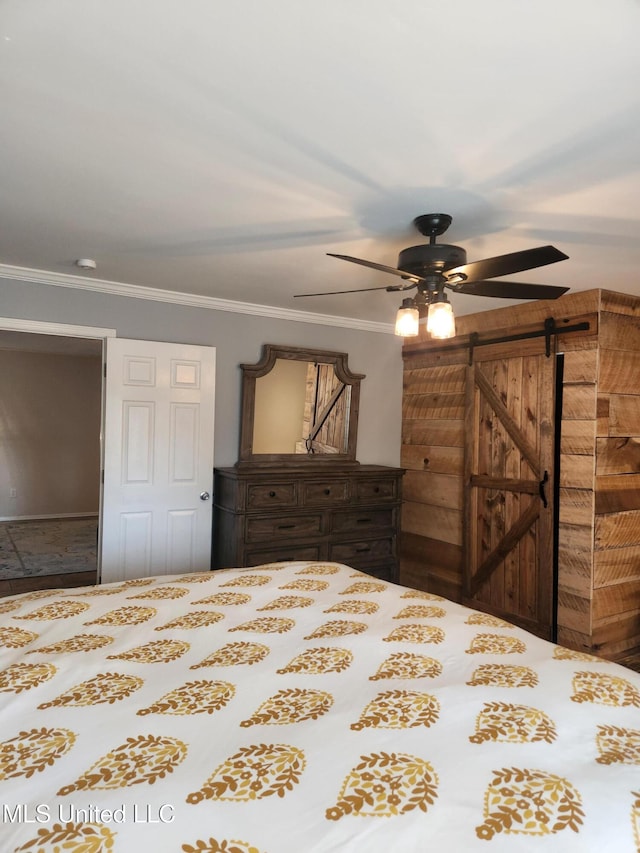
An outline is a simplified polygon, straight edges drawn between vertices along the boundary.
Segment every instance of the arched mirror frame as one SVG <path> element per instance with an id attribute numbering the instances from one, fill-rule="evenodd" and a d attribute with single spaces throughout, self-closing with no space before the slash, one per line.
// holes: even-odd
<path id="1" fill-rule="evenodd" d="M 323 466 L 350 463 L 357 465 L 356 454 L 360 388 L 360 381 L 365 378 L 365 374 L 355 374 L 348 368 L 348 354 L 339 352 L 265 344 L 260 361 L 255 364 L 242 364 L 242 401 L 240 435 L 240 448 L 238 466 L 287 464 L 305 466 L 316 464 Z M 274 367 L 277 359 L 284 359 L 308 362 L 332 364 L 338 380 L 351 388 L 346 453 L 317 454 L 281 453 L 263 453 L 257 454 L 253 452 L 256 393 L 256 380 L 270 372 Z"/>

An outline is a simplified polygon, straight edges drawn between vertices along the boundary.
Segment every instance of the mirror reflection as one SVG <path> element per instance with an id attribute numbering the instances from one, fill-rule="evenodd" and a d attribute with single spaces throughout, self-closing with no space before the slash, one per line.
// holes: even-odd
<path id="1" fill-rule="evenodd" d="M 264 344 L 261 360 L 254 364 L 242 364 L 242 404 L 240 432 L 239 466 L 308 465 L 313 462 L 323 467 L 332 463 L 357 465 L 356 454 L 360 385 L 364 375 L 353 373 L 348 366 L 347 353 L 299 347 Z"/>
<path id="2" fill-rule="evenodd" d="M 276 358 L 272 370 L 255 380 L 255 408 L 252 446 L 254 454 L 345 454 L 348 448 L 351 399 L 351 387 L 339 379 L 333 364 L 280 358 Z"/>

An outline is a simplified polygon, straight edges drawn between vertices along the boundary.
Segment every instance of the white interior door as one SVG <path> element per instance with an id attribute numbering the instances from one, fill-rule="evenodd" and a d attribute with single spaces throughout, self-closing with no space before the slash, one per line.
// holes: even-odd
<path id="1" fill-rule="evenodd" d="M 104 479 L 102 507 L 100 578 L 103 583 L 153 575 L 209 570 L 211 560 L 215 359 L 215 348 L 201 346 L 111 338 L 107 340 L 106 353 L 104 459 Z"/>

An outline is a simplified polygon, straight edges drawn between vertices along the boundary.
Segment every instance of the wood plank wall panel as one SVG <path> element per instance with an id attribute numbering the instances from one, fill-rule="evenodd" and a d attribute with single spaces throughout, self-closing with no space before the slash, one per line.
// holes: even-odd
<path id="1" fill-rule="evenodd" d="M 463 448 L 458 446 L 451 447 L 439 445 L 403 444 L 401 452 L 401 467 L 411 470 L 421 470 L 444 474 L 459 474 L 463 464 Z"/>
<path id="2" fill-rule="evenodd" d="M 595 383 L 571 383 L 565 382 L 563 389 L 563 419 L 572 420 L 587 420 L 594 421 L 596 417 L 597 392 Z"/>
<path id="3" fill-rule="evenodd" d="M 591 633 L 587 634 L 567 628 L 559 624 L 557 642 L 570 648 L 590 653 L 594 653 Z"/>
<path id="4" fill-rule="evenodd" d="M 568 591 L 587 599 L 591 599 L 592 580 L 594 572 L 593 539 L 593 527 L 588 525 L 564 525 L 563 534 L 560 538 L 559 547 L 559 563 L 563 566 L 562 579 L 562 587 Z"/>
<path id="5" fill-rule="evenodd" d="M 566 525 L 593 528 L 594 516 L 594 506 L 595 498 L 593 489 L 566 489 L 561 487 L 559 491 L 559 517 L 561 528 Z"/>
<path id="6" fill-rule="evenodd" d="M 402 511 L 402 531 L 419 535 L 423 535 L 429 538 L 460 546 L 462 545 L 462 512 L 446 509 L 432 505 L 403 500 Z"/>
<path id="7" fill-rule="evenodd" d="M 529 303 L 457 318 L 458 340 L 472 333 L 495 336 L 519 333 L 536 327 L 551 315 L 559 327 L 588 321 L 590 331 L 557 336 L 557 351 L 564 352 L 563 411 L 560 440 L 559 571 L 558 641 L 571 647 L 611 656 L 640 645 L 640 299 L 624 294 L 598 290 L 565 295 L 557 301 Z M 401 581 L 456 599 L 462 570 L 462 516 L 455 505 L 458 488 L 454 482 L 463 475 L 464 424 L 459 415 L 468 351 L 446 352 L 423 334 L 405 347 L 405 419 L 403 425 L 402 467 L 407 468 L 410 499 L 403 507 L 403 562 Z"/>
<path id="8" fill-rule="evenodd" d="M 599 389 L 602 394 L 624 394 L 636 386 L 640 372 L 640 352 L 631 352 L 627 350 L 601 350 L 600 357 L 599 382 Z"/>
<path id="9" fill-rule="evenodd" d="M 596 551 L 613 551 L 627 547 L 640 547 L 638 536 L 638 531 L 640 527 L 640 512 L 636 511 L 605 514 L 595 518 L 595 545 Z"/>
<path id="10" fill-rule="evenodd" d="M 596 423 L 593 419 L 587 420 L 569 420 L 563 419 L 561 427 L 561 453 L 568 455 L 584 455 L 594 458 L 595 454 L 596 432 Z"/>
<path id="11" fill-rule="evenodd" d="M 400 567 L 400 582 L 457 600 L 461 598 L 462 570 L 462 533 L 465 358 L 464 354 L 457 351 L 444 358 L 440 353 L 430 356 L 418 355 L 405 364 L 403 400 L 403 440 L 400 464 L 407 470 L 403 479 L 402 548 Z"/>
<path id="12" fill-rule="evenodd" d="M 592 631 L 591 601 L 593 572 L 595 437 L 596 431 L 598 350 L 596 340 L 582 341 L 578 348 L 570 348 L 576 343 L 566 338 L 563 371 L 562 421 L 560 427 L 560 494 L 558 542 L 558 610 L 557 614 L 559 634 L 569 631 L 584 638 L 590 636 Z"/>
<path id="13" fill-rule="evenodd" d="M 462 511 L 463 505 L 463 489 L 462 478 L 458 475 L 442 474 L 429 471 L 417 471 L 407 470 L 403 479 L 403 495 L 406 500 Z"/>
<path id="14" fill-rule="evenodd" d="M 625 436 L 605 437 L 596 439 L 596 474 L 600 476 L 618 474 L 640 472 L 640 436 L 624 435 Z M 638 412 L 638 420 L 634 426 L 636 430 L 640 427 L 640 411 Z"/>
<path id="15" fill-rule="evenodd" d="M 610 658 L 621 654 L 631 649 L 637 649 L 640 645 L 640 620 L 637 613 L 618 614 L 607 619 L 600 620 L 594 627 L 591 637 L 591 641 L 594 652 Z"/>
<path id="16" fill-rule="evenodd" d="M 601 395 L 599 402 L 601 404 L 602 416 L 608 419 L 606 430 L 609 436 L 619 436 L 624 437 L 636 434 L 640 431 L 640 396 L 628 394 L 617 394 L 609 396 Z"/>
<path id="17" fill-rule="evenodd" d="M 596 515 L 601 515 L 640 509 L 640 474 L 629 472 L 615 475 L 597 475 L 596 480 L 596 492 L 595 509 Z"/>
<path id="18" fill-rule="evenodd" d="M 412 421 L 405 420 L 403 424 L 402 435 L 403 444 L 444 447 L 464 447 L 464 426 L 462 420 Z"/>
<path id="19" fill-rule="evenodd" d="M 640 300 L 627 299 L 608 299 L 604 301 L 600 319 L 596 448 L 595 455 L 595 527 L 592 613 L 593 621 L 593 642 L 600 652 L 610 656 L 640 646 L 640 349 Z"/>
<path id="20" fill-rule="evenodd" d="M 606 550 L 595 550 L 593 561 L 593 584 L 594 588 L 607 586 L 618 583 L 632 582 L 640 586 L 640 561 L 639 557 L 640 547 L 635 544 L 630 546 L 617 547 Z"/>
<path id="21" fill-rule="evenodd" d="M 460 579 L 462 571 L 462 550 L 461 546 L 404 531 L 402 536 L 403 558 L 403 576 L 402 583 L 420 589 L 426 590 L 453 600 L 459 599 L 460 593 Z"/>
<path id="22" fill-rule="evenodd" d="M 529 325 L 539 325 L 549 317 L 555 318 L 558 325 L 567 325 L 582 321 L 584 316 L 599 314 L 603 291 L 599 290 L 592 290 L 566 294 L 559 300 L 540 300 L 464 316 L 456 318 L 457 335 L 464 335 L 475 331 L 480 332 L 504 329 L 513 332 L 514 328 Z"/>
<path id="23" fill-rule="evenodd" d="M 559 589 L 558 594 L 558 621 L 562 628 L 579 632 L 587 636 L 591 633 L 590 626 L 590 599 L 563 589 Z M 585 626 L 588 628 L 585 632 Z"/>
<path id="24" fill-rule="evenodd" d="M 570 351 L 566 350 L 570 342 L 566 340 L 560 351 L 564 352 L 564 370 L 563 381 L 565 384 L 586 383 L 596 384 L 597 379 L 598 353 L 595 341 L 589 341 L 589 349 L 581 349 Z"/>
<path id="25" fill-rule="evenodd" d="M 599 346 L 606 350 L 633 351 L 640 352 L 640 316 L 626 316 L 617 310 L 618 306 L 603 305 L 601 312 L 599 330 Z"/>
<path id="26" fill-rule="evenodd" d="M 612 584 L 606 588 L 605 594 L 596 596 L 594 600 L 593 615 L 594 623 L 597 625 L 607 621 L 607 618 L 622 614 L 631 614 L 637 610 L 638 598 L 638 584 L 636 580 Z"/>
<path id="27" fill-rule="evenodd" d="M 581 454 L 561 453 L 560 484 L 563 488 L 591 489 L 593 486 L 595 462 L 594 457 Z"/>
<path id="28" fill-rule="evenodd" d="M 561 490 L 560 503 L 560 521 L 558 533 L 558 611 L 557 615 L 559 642 L 568 642 L 560 639 L 567 630 L 578 632 L 582 637 L 590 637 L 592 630 L 591 608 L 593 561 L 593 514 L 583 511 L 593 506 L 593 491 L 565 489 Z M 567 504 L 570 500 L 571 506 L 567 513 Z M 574 647 L 585 648 L 582 640 L 580 646 Z"/>

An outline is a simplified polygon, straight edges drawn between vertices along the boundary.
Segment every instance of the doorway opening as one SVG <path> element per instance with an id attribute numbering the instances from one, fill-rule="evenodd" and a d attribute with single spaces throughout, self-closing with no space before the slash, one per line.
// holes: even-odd
<path id="1" fill-rule="evenodd" d="M 39 589 L 77 587 L 97 582 L 101 489 L 101 450 L 103 347 L 105 336 L 116 335 L 114 330 L 0 319 L 0 597 Z"/>

